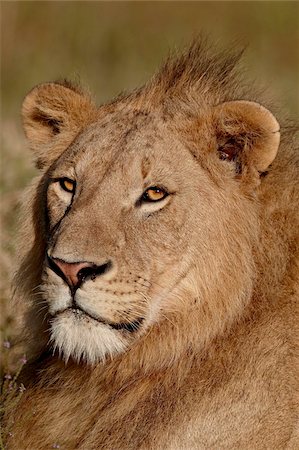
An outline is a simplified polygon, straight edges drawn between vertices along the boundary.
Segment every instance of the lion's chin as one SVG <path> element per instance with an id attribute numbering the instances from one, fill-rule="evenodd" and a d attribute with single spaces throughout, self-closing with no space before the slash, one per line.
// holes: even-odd
<path id="1" fill-rule="evenodd" d="M 120 333 L 106 325 L 99 322 L 85 315 L 67 310 L 54 318 L 51 322 L 51 340 L 54 350 L 58 350 L 63 359 L 67 362 L 70 357 L 79 362 L 81 361 L 90 364 L 95 364 L 124 351 L 127 345 L 125 338 Z"/>

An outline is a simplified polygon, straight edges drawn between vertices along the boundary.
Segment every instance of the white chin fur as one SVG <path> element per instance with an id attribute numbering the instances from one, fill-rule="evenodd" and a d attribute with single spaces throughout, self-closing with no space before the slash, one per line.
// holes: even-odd
<path id="1" fill-rule="evenodd" d="M 67 311 L 52 320 L 51 325 L 51 339 L 54 349 L 58 349 L 64 360 L 68 360 L 71 357 L 78 362 L 82 360 L 90 364 L 94 364 L 100 361 L 105 361 L 106 357 L 110 357 L 125 350 L 126 345 L 124 340 L 117 331 L 113 330 L 106 325 L 85 317 L 79 317 L 70 311 Z"/>

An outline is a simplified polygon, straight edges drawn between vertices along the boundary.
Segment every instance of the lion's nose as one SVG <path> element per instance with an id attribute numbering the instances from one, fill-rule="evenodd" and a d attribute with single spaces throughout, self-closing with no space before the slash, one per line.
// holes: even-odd
<path id="1" fill-rule="evenodd" d="M 48 256 L 47 261 L 50 268 L 58 275 L 65 280 L 70 287 L 77 289 L 85 280 L 90 279 L 95 279 L 96 277 L 105 273 L 113 266 L 110 260 L 101 265 L 97 265 L 93 263 L 89 262 L 67 262 L 61 259 L 57 258 L 52 258 Z"/>

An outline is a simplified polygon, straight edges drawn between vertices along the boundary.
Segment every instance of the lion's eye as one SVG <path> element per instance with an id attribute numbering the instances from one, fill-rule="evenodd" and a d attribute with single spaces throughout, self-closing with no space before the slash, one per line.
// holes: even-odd
<path id="1" fill-rule="evenodd" d="M 168 196 L 168 194 L 164 189 L 160 187 L 152 186 L 153 187 L 149 187 L 143 194 L 142 197 L 142 201 L 147 202 L 156 202 L 162 200 Z"/>
<path id="2" fill-rule="evenodd" d="M 63 178 L 59 180 L 59 181 L 61 188 L 67 192 L 72 193 L 74 193 L 75 189 L 75 181 L 72 180 L 67 178 Z"/>

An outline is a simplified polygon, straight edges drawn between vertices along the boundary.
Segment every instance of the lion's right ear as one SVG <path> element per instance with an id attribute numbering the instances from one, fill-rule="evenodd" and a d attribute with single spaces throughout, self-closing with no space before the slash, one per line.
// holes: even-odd
<path id="1" fill-rule="evenodd" d="M 46 167 L 59 157 L 79 132 L 83 126 L 92 121 L 95 116 L 96 108 L 89 98 L 78 89 L 68 84 L 50 83 L 46 83 L 37 86 L 31 90 L 24 100 L 22 107 L 23 126 L 31 147 L 35 154 L 38 168 Z"/>

